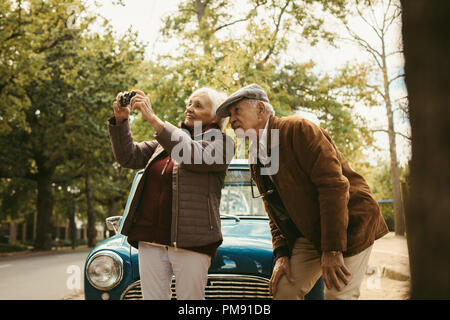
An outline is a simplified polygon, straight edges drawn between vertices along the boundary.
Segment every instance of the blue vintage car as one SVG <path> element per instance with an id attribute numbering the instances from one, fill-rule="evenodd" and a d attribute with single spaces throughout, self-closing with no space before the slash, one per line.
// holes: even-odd
<path id="1" fill-rule="evenodd" d="M 232 160 L 225 181 L 220 206 L 222 230 L 224 240 L 210 266 L 206 291 L 206 299 L 271 299 L 269 292 L 269 283 L 274 263 L 271 238 L 267 214 L 260 198 L 254 199 L 251 194 L 250 175 L 247 160 Z M 140 170 L 135 176 L 124 212 L 123 217 L 111 217 L 107 219 L 107 224 L 111 230 L 115 230 L 116 234 L 97 245 L 88 255 L 85 266 L 85 280 L 84 285 L 85 299 L 122 300 L 142 299 L 138 262 L 138 251 L 129 245 L 125 236 L 120 234 L 121 228 L 128 211 L 136 187 L 144 170 Z M 323 299 L 323 280 L 319 279 L 314 288 L 306 298 L 313 299 Z M 173 298 L 176 298 L 175 283 L 173 278 L 172 285 Z"/>

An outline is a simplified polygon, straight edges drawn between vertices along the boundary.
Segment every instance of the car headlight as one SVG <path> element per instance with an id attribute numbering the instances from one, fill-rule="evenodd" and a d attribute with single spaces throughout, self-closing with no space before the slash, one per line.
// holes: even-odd
<path id="1" fill-rule="evenodd" d="M 117 254 L 113 252 L 109 251 L 100 251 L 92 256 L 89 260 L 87 266 L 86 271 L 86 275 L 88 280 L 91 285 L 97 289 L 102 290 L 108 290 L 113 288 L 122 280 L 123 272 L 123 261 L 121 257 Z"/>

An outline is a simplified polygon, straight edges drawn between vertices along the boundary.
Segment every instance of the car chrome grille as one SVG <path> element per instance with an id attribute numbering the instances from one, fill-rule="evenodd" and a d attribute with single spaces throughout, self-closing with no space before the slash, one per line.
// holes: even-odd
<path id="1" fill-rule="evenodd" d="M 205 299 L 271 299 L 272 297 L 269 293 L 269 280 L 265 278 L 255 276 L 237 275 L 208 275 L 208 282 L 205 291 Z M 140 280 L 138 280 L 127 288 L 123 293 L 121 297 L 122 300 L 135 300 L 142 299 L 141 285 Z M 172 278 L 171 291 L 172 289 L 172 299 L 176 299 L 175 278 Z"/>

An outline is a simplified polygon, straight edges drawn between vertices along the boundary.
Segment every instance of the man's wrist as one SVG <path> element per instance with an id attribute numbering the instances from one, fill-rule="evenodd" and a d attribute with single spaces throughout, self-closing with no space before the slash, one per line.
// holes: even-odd
<path id="1" fill-rule="evenodd" d="M 282 257 L 289 257 L 289 250 L 287 246 L 280 246 L 274 250 L 274 255 L 276 259 L 277 260 Z"/>
<path id="2" fill-rule="evenodd" d="M 323 253 L 329 254 L 333 256 L 337 256 L 342 254 L 342 252 L 340 251 L 336 251 L 332 250 L 334 251 L 326 251 Z"/>

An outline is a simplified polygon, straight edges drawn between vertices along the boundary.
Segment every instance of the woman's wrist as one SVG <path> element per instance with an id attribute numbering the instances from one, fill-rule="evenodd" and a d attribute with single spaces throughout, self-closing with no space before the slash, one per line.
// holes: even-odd
<path id="1" fill-rule="evenodd" d="M 158 117 L 154 114 L 148 119 L 148 121 L 152 126 L 155 130 L 156 135 L 157 134 L 162 130 L 164 126 L 164 122 Z"/>
<path id="2" fill-rule="evenodd" d="M 115 121 L 117 126 L 118 125 L 122 123 L 129 118 L 123 118 L 115 116 Z"/>

